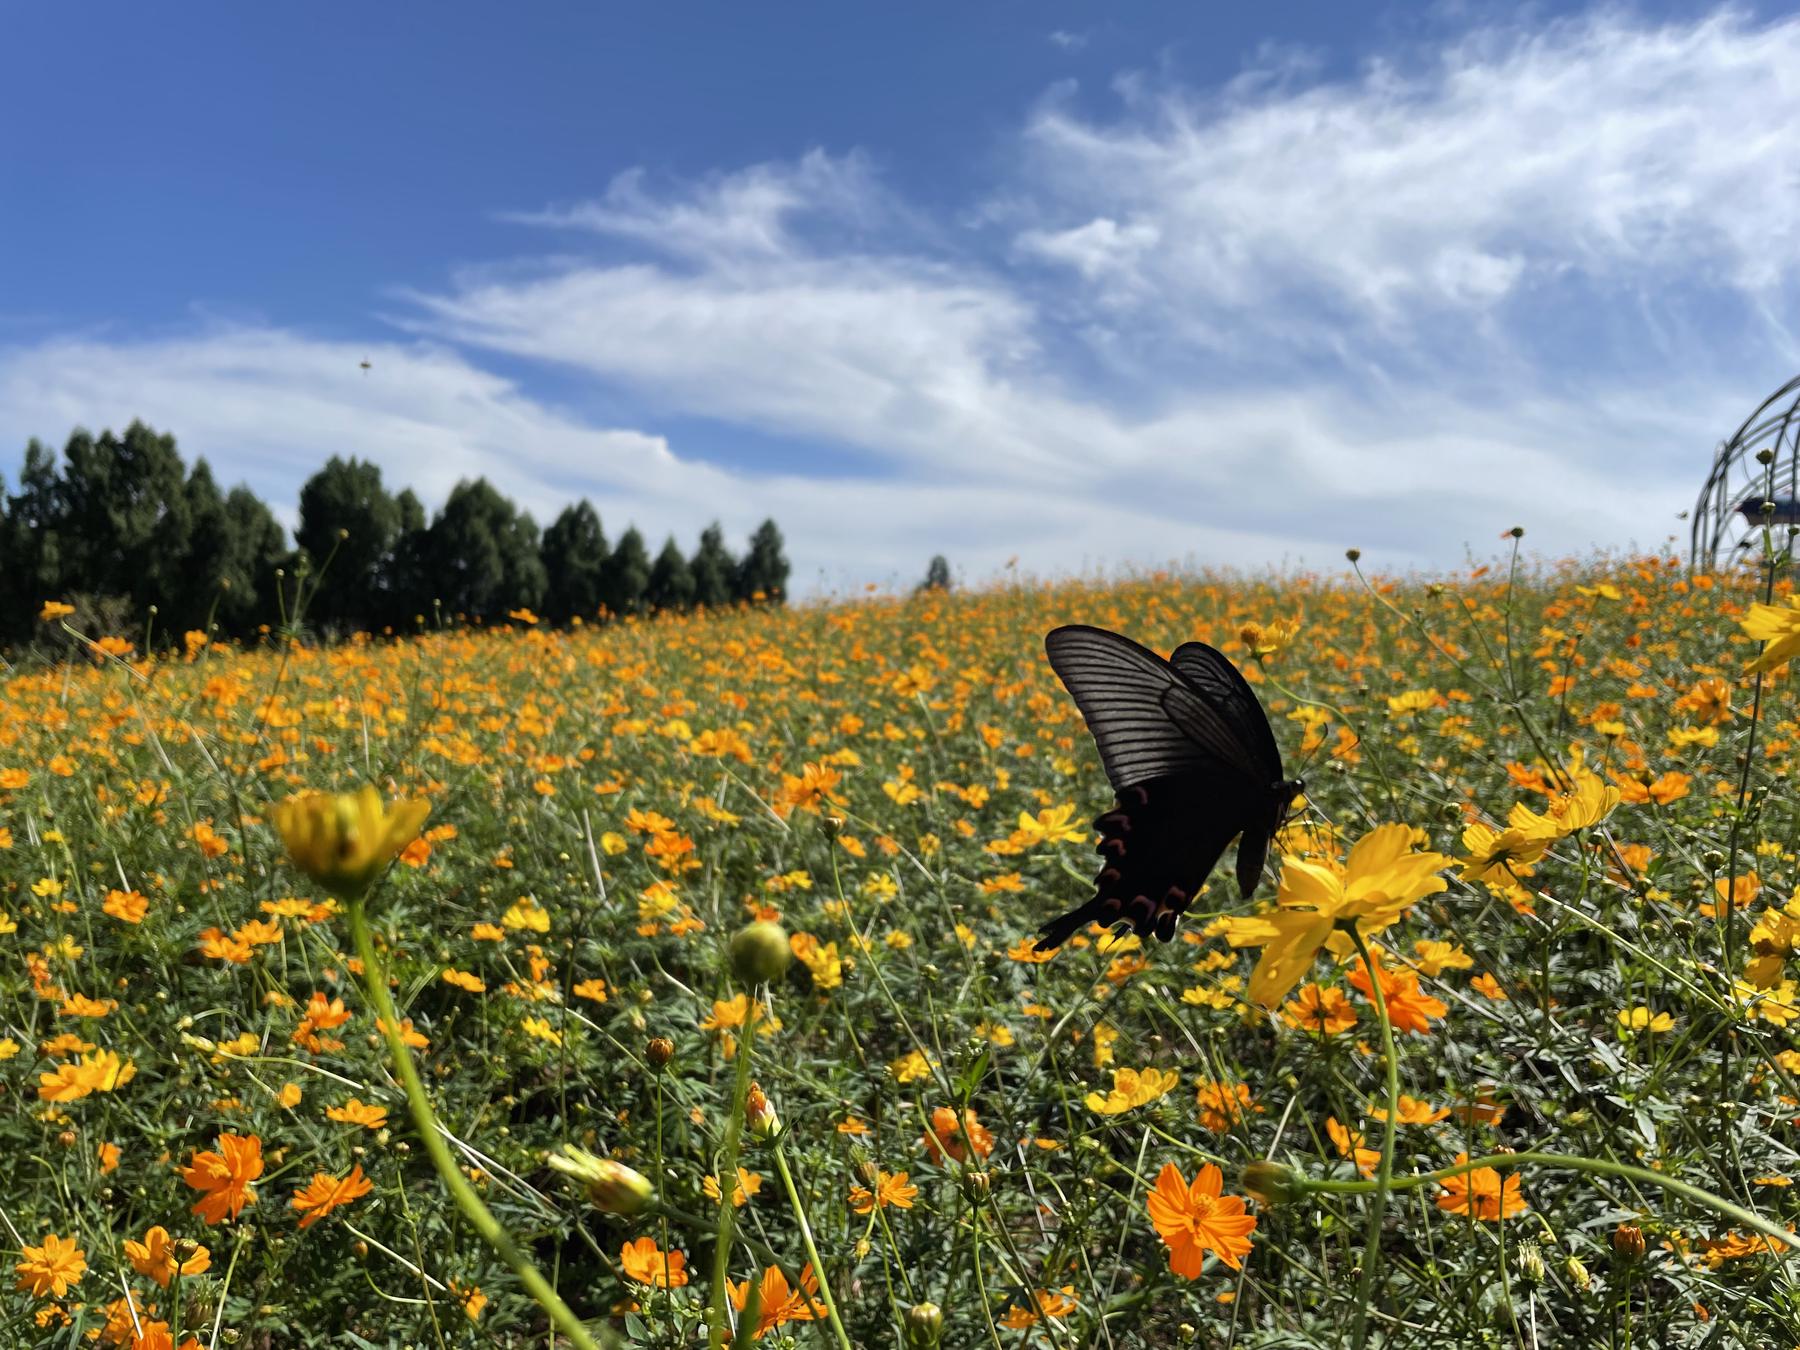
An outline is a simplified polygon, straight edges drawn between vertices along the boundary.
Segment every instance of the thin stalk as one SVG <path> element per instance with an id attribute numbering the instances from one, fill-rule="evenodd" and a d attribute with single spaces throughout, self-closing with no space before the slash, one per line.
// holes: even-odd
<path id="1" fill-rule="evenodd" d="M 772 1140 L 773 1154 L 776 1167 L 798 1223 L 804 1248 L 818 1282 L 821 1299 L 825 1305 L 830 1323 L 842 1350 L 851 1350 L 851 1343 L 841 1322 L 829 1284 L 823 1262 L 818 1252 L 805 1209 L 796 1187 L 786 1159 L 781 1137 L 778 1133 Z"/>
<path id="2" fill-rule="evenodd" d="M 724 1350 L 729 1320 L 727 1313 L 727 1274 L 735 1226 L 735 1210 L 728 1187 L 735 1188 L 741 1143 L 741 1132 L 750 1079 L 751 1064 L 761 1005 L 757 992 L 753 990 L 748 999 L 743 1035 L 739 1041 L 732 1107 L 727 1121 L 724 1148 L 715 1173 L 720 1179 L 721 1202 L 719 1208 L 709 1304 L 709 1350 Z"/>
<path id="3" fill-rule="evenodd" d="M 1374 1294 L 1376 1275 L 1380 1260 L 1380 1236 L 1389 1194 L 1392 1188 L 1392 1168 L 1398 1121 L 1399 1076 L 1397 1054 L 1383 988 L 1380 969 L 1359 929 L 1352 922 L 1348 930 L 1369 976 L 1371 997 L 1378 1015 L 1385 1066 L 1387 1113 L 1382 1147 L 1366 1235 L 1353 1336 L 1354 1350 L 1363 1350 L 1368 1332 L 1368 1313 Z"/>
<path id="4" fill-rule="evenodd" d="M 578 1350 L 599 1350 L 598 1343 L 528 1256 L 493 1215 L 460 1170 L 443 1138 L 410 1051 L 401 1038 L 400 1020 L 388 990 L 385 967 L 376 951 L 361 899 L 348 902 L 349 923 L 362 966 L 365 989 L 374 1008 L 405 1093 L 411 1118 L 429 1157 L 454 1202 L 482 1238 L 500 1255 L 555 1326 Z"/>

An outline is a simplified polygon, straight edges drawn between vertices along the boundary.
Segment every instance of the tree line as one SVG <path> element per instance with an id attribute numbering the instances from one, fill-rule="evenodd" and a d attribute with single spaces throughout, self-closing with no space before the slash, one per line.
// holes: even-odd
<path id="1" fill-rule="evenodd" d="M 411 631 L 421 622 L 491 620 L 523 607 L 553 622 L 748 602 L 784 603 L 789 571 L 779 530 L 771 519 L 756 529 L 742 558 L 733 556 L 717 523 L 704 530 L 691 557 L 670 537 L 654 558 L 635 526 L 609 542 L 596 509 L 585 499 L 566 507 L 545 530 L 484 478 L 460 481 L 433 517 L 409 488 L 390 493 L 374 463 L 335 455 L 302 486 L 293 542 L 270 510 L 246 485 L 221 490 L 204 458 L 187 467 L 173 438 L 134 421 L 122 435 L 74 431 L 59 456 L 35 439 L 29 443 L 16 491 L 0 476 L 0 645 L 29 641 L 45 600 L 75 603 L 82 620 L 117 633 L 156 613 L 155 630 L 173 641 L 194 628 L 240 637 L 293 622 L 296 589 L 305 593 L 305 625 L 322 633 Z"/>

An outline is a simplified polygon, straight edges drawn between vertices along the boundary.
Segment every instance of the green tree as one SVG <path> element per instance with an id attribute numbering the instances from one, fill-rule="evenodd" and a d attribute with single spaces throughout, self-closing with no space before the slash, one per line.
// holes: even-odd
<path id="1" fill-rule="evenodd" d="M 430 612 L 433 595 L 429 580 L 429 527 L 424 507 L 412 490 L 408 487 L 395 496 L 398 524 L 392 546 L 379 571 L 380 621 L 396 634 L 415 633 L 421 620 Z"/>
<path id="2" fill-rule="evenodd" d="M 778 528 L 771 518 L 763 522 L 751 537 L 749 551 L 738 567 L 734 590 L 735 598 L 748 601 L 763 601 L 778 605 L 785 601 L 790 566 L 783 552 L 783 540 Z"/>
<path id="3" fill-rule="evenodd" d="M 930 559 L 925 577 L 916 590 L 921 593 L 934 591 L 945 592 L 951 590 L 952 582 L 949 565 L 944 555 L 938 554 Z"/>
<path id="4" fill-rule="evenodd" d="M 296 543 L 310 560 L 313 575 L 307 605 L 307 619 L 321 627 L 370 628 L 377 626 L 386 611 L 383 570 L 392 554 L 401 523 L 399 505 L 383 486 L 380 468 L 375 463 L 333 455 L 301 488 Z"/>
<path id="5" fill-rule="evenodd" d="M 224 587 L 216 615 L 221 628 L 229 634 L 247 635 L 264 623 L 272 626 L 279 621 L 276 571 L 292 563 L 284 530 L 267 505 L 243 484 L 228 491 L 223 506 L 230 525 L 231 550 L 223 561 L 220 576 Z"/>
<path id="6" fill-rule="evenodd" d="M 546 583 L 536 524 L 483 478 L 458 483 L 431 525 L 425 551 L 429 567 L 428 582 L 449 613 L 477 617 L 493 617 L 520 606 L 535 608 L 543 604 Z"/>
<path id="7" fill-rule="evenodd" d="M 5 499 L 5 530 L 0 536 L 0 642 L 15 643 L 29 640 L 36 627 L 36 617 L 44 600 L 61 599 L 75 590 L 67 554 L 61 488 L 55 453 L 34 438 L 28 443 L 18 491 Z"/>
<path id="8" fill-rule="evenodd" d="M 730 605 L 733 596 L 733 584 L 737 563 L 725 546 L 723 533 L 718 523 L 714 522 L 702 532 L 698 549 L 690 564 L 695 584 L 695 602 L 710 609 Z"/>
<path id="9" fill-rule="evenodd" d="M 571 617 L 594 618 L 601 602 L 608 550 L 599 515 L 585 498 L 564 510 L 544 532 L 541 553 L 547 578 L 546 617 L 565 624 Z"/>
<path id="10" fill-rule="evenodd" d="M 74 432 L 65 446 L 61 486 L 63 543 L 68 547 L 65 566 L 77 590 L 93 595 L 128 599 L 134 617 L 144 617 L 151 605 L 174 601 L 189 584 L 186 573 L 191 527 L 185 468 L 172 436 L 160 435 L 135 420 L 120 437 L 107 430 L 97 440 L 83 430 Z"/>
<path id="11" fill-rule="evenodd" d="M 693 606 L 696 590 L 696 578 L 672 535 L 667 540 L 651 569 L 646 590 L 646 599 L 651 607 L 658 610 L 680 610 Z"/>
<path id="12" fill-rule="evenodd" d="M 651 564 L 642 536 L 635 527 L 629 527 L 621 537 L 606 561 L 602 576 L 602 601 L 614 615 L 636 614 L 642 609 L 650 578 Z"/>

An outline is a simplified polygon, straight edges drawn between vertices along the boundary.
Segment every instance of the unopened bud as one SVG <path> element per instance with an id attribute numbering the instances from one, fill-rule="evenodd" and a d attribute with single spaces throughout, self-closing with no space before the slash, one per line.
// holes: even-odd
<path id="1" fill-rule="evenodd" d="M 1534 1284 L 1542 1283 L 1546 1274 L 1546 1266 L 1540 1246 L 1535 1240 L 1527 1239 L 1517 1248 L 1516 1259 L 1521 1276 L 1527 1283 Z"/>
<path id="2" fill-rule="evenodd" d="M 733 971 L 741 982 L 749 986 L 774 983 L 784 975 L 792 959 L 792 954 L 787 933 L 779 924 L 769 921 L 758 921 L 747 925 L 734 934 L 729 945 Z"/>
<path id="3" fill-rule="evenodd" d="M 1294 1202 L 1305 1193 L 1296 1174 L 1286 1165 L 1267 1159 L 1253 1160 L 1244 1167 L 1241 1176 L 1241 1186 L 1263 1205 L 1271 1207 Z"/>
<path id="4" fill-rule="evenodd" d="M 1591 1276 L 1585 1264 L 1577 1257 L 1570 1255 L 1565 1262 L 1565 1270 L 1570 1280 L 1582 1291 L 1587 1291 L 1591 1283 Z"/>
<path id="5" fill-rule="evenodd" d="M 1516 540 L 1522 538 L 1525 532 L 1522 526 L 1514 526 L 1508 532 L 1509 536 Z"/>
<path id="6" fill-rule="evenodd" d="M 646 1049 L 646 1057 L 653 1067 L 660 1069 L 666 1066 L 672 1059 L 674 1052 L 673 1042 L 667 1037 L 654 1037 L 648 1043 Z"/>
<path id="7" fill-rule="evenodd" d="M 1357 563 L 1362 555 L 1360 548 L 1350 547 L 1345 552 L 1345 558 L 1353 565 Z"/>
<path id="8" fill-rule="evenodd" d="M 984 1170 L 965 1171 L 961 1179 L 965 1196 L 973 1203 L 979 1203 L 987 1198 L 991 1190 L 991 1174 Z"/>
<path id="9" fill-rule="evenodd" d="M 780 1120 L 759 1084 L 753 1082 L 750 1086 L 746 1100 L 745 1123 L 754 1135 L 760 1138 L 769 1138 L 780 1132 Z"/>
<path id="10" fill-rule="evenodd" d="M 913 1305 L 908 1308 L 904 1316 L 904 1343 L 908 1350 L 934 1350 L 941 1344 L 944 1320 L 941 1308 L 934 1303 L 926 1302 Z"/>
<path id="11" fill-rule="evenodd" d="M 1627 1263 L 1638 1261 L 1643 1258 L 1647 1250 L 1647 1244 L 1642 1230 L 1635 1225 L 1623 1222 L 1614 1231 L 1611 1237 L 1611 1246 L 1614 1253 Z"/>
<path id="12" fill-rule="evenodd" d="M 605 1212 L 627 1215 L 639 1213 L 649 1207 L 654 1197 L 654 1188 L 648 1179 L 630 1167 L 611 1159 L 603 1159 L 573 1145 L 564 1144 L 562 1153 L 550 1155 L 549 1166 L 581 1183 L 594 1206 Z"/>

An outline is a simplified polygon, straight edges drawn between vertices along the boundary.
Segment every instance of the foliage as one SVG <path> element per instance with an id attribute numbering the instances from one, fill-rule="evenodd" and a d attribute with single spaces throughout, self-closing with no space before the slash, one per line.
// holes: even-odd
<path id="1" fill-rule="evenodd" d="M 358 631 L 410 633 L 430 619 L 498 619 L 511 609 L 540 609 L 558 623 L 701 604 L 714 608 L 758 595 L 777 604 L 785 597 L 787 571 L 778 530 L 766 521 L 741 572 L 715 523 L 705 531 L 691 563 L 671 541 L 653 566 L 636 531 L 628 530 L 617 557 L 610 555 L 597 513 L 585 499 L 565 509 L 540 538 L 534 520 L 484 479 L 460 482 L 433 520 L 410 488 L 390 494 L 375 463 L 335 455 L 302 485 L 293 549 L 272 512 L 246 485 L 222 493 L 204 459 L 187 469 L 172 438 L 134 421 L 121 436 L 74 431 L 60 456 L 35 440 L 28 445 L 16 493 L 0 478 L 0 649 L 41 637 L 34 619 L 46 597 L 70 604 L 77 627 L 112 631 L 134 622 L 138 645 L 180 647 L 186 634 L 240 638 L 305 621 L 315 633 L 339 638 Z"/>
<path id="2" fill-rule="evenodd" d="M 432 811 L 367 904 L 395 1002 L 464 1172 L 579 1314 L 644 1346 L 696 1345 L 722 1202 L 739 1201 L 726 1292 L 764 1334 L 825 1344 L 828 1290 L 856 1346 L 1337 1346 L 1363 1316 L 1373 1345 L 1791 1345 L 1800 1332 L 1790 1275 L 1763 1232 L 1722 1214 L 1710 1194 L 1781 1233 L 1800 1218 L 1795 1198 L 1797 842 L 1789 766 L 1800 731 L 1786 669 L 1747 675 L 1756 632 L 1800 631 L 1751 576 L 1696 576 L 1653 558 L 1426 580 L 1178 575 L 657 616 L 558 631 L 524 617 L 390 644 L 218 643 L 145 659 L 125 632 L 89 632 L 111 655 L 19 669 L 0 694 L 0 1132 L 20 1289 L 0 1298 L 0 1342 L 79 1344 L 130 1286 L 142 1312 L 206 1343 L 216 1315 L 243 1345 L 544 1345 L 543 1315 L 447 1200 L 411 1131 L 354 964 L 345 914 L 285 858 L 271 822 L 292 793 L 375 783 Z M 1244 900 L 1223 866 L 1167 946 L 1081 933 L 1053 957 L 1030 950 L 1037 925 L 1087 896 L 1096 861 L 1081 822 L 1111 800 L 1085 729 L 1042 658 L 1042 633 L 1069 620 L 1121 629 L 1160 649 L 1207 639 L 1244 666 L 1308 795 L 1257 898 Z M 1247 1001 L 1258 947 L 1233 944 L 1303 882 L 1356 917 L 1379 907 L 1377 983 L 1341 926 L 1272 1015 Z M 1403 909 L 1357 887 L 1380 869 L 1346 850 L 1387 824 L 1456 862 Z M 730 936 L 758 917 L 785 925 L 794 961 L 759 997 L 731 976 Z M 573 1145 L 596 1178 L 643 1174 L 659 1191 L 650 1207 L 565 1183 Z M 758 1085 L 731 1182 L 717 1180 L 741 1065 Z M 1395 1026 L 1391 1092 L 1375 995 Z M 1385 1208 L 1363 1175 L 1392 1172 Z"/>

